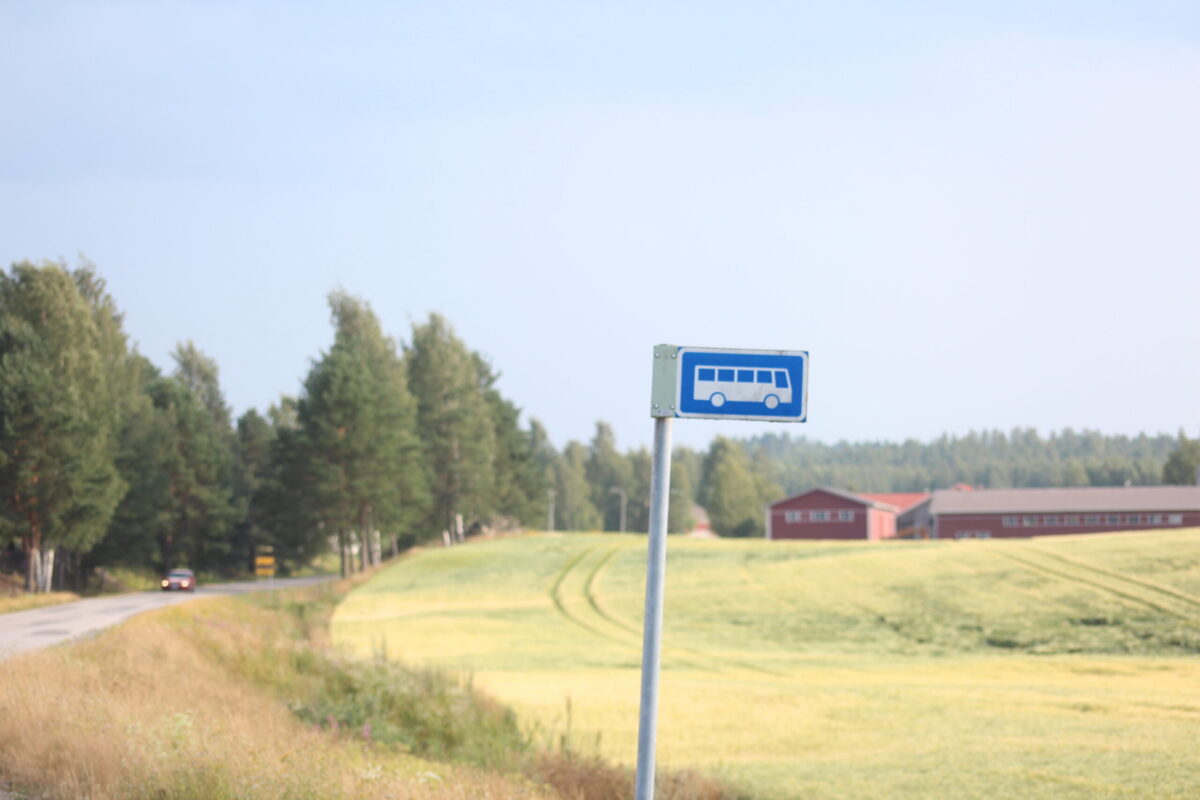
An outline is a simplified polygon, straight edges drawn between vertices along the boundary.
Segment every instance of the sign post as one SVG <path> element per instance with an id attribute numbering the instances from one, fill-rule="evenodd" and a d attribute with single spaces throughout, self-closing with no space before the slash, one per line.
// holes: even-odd
<path id="1" fill-rule="evenodd" d="M 797 422 L 807 421 L 808 352 L 804 351 L 777 351 L 682 347 L 664 344 L 654 347 L 651 400 L 651 414 L 655 424 L 648 548 L 635 800 L 653 800 L 666 547 L 670 486 L 671 450 L 671 426 L 673 418 L 713 418 Z"/>

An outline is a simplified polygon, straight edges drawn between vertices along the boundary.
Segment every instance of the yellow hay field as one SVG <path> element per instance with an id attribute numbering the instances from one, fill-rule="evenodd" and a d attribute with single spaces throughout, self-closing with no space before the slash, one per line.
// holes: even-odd
<path id="1" fill-rule="evenodd" d="M 1194 797 L 1200 790 L 1200 530 L 988 542 L 801 543 L 672 539 L 668 547 L 659 764 L 720 774 L 763 798 L 928 797 Z M 334 642 L 364 655 L 385 650 L 403 661 L 458 667 L 549 735 L 568 731 L 576 743 L 628 764 L 635 759 L 645 537 L 577 534 L 528 536 L 418 554 L 389 568 L 350 595 L 334 613 Z"/>

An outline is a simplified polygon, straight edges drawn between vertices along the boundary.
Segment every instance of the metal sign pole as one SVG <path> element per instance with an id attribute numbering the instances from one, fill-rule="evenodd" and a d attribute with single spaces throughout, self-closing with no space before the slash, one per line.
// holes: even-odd
<path id="1" fill-rule="evenodd" d="M 654 795 L 655 753 L 661 644 L 668 508 L 670 492 L 671 444 L 671 417 L 656 417 L 651 488 L 646 589 L 636 785 L 636 800 L 652 800 Z"/>
<path id="2" fill-rule="evenodd" d="M 671 418 L 682 417 L 804 422 L 807 417 L 808 351 L 738 350 L 723 348 L 700 348 L 661 344 L 654 346 L 650 414 L 655 420 L 655 432 L 650 512 L 636 785 L 635 800 L 653 800 L 666 545 L 666 532 L 670 490 Z"/>

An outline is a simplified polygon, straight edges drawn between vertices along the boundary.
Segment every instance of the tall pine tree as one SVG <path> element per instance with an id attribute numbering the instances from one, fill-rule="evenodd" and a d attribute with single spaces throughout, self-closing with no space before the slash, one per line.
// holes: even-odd
<path id="1" fill-rule="evenodd" d="M 367 304 L 338 291 L 329 296 L 336 331 L 334 345 L 310 371 L 298 409 L 302 470 L 317 508 L 315 515 L 325 528 L 340 539 L 344 572 L 355 566 L 346 558 L 352 540 L 359 546 L 360 566 L 372 563 L 380 557 L 379 533 L 386 531 L 390 538 L 411 537 L 415 525 L 428 511 L 428 484 L 420 442 L 416 434 L 417 407 L 407 385 L 407 373 L 393 342 L 384 336 L 378 320 Z"/>
<path id="2" fill-rule="evenodd" d="M 427 524 L 427 534 L 436 535 L 440 530 L 455 531 L 460 514 L 467 524 L 486 520 L 494 508 L 496 443 L 496 432 L 488 402 L 481 387 L 477 361 L 441 315 L 431 314 L 427 323 L 414 326 L 411 343 L 406 353 L 410 388 L 416 398 L 418 425 L 430 473 L 432 508 Z"/>
<path id="3" fill-rule="evenodd" d="M 56 547 L 63 545 L 83 553 L 102 537 L 125 487 L 114 465 L 116 426 L 112 406 L 114 391 L 106 358 L 118 339 L 98 324 L 101 315 L 81 292 L 75 278 L 59 264 L 37 266 L 26 262 L 15 265 L 0 277 L 0 530 L 19 539 L 27 559 L 26 579 L 29 590 L 49 591 Z"/>

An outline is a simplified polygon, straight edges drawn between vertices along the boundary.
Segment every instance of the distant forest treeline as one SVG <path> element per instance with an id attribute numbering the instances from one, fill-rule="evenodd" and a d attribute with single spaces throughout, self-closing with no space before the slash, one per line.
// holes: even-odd
<path id="1" fill-rule="evenodd" d="M 156 569 L 188 566 L 215 574 L 245 574 L 261 548 L 270 547 L 284 570 L 295 569 L 330 551 L 340 553 L 343 572 L 361 569 L 406 546 L 484 528 L 646 531 L 652 455 L 644 448 L 621 452 L 609 425 L 598 421 L 593 439 L 556 448 L 537 419 L 521 425 L 521 410 L 496 389 L 498 373 L 483 355 L 470 349 L 437 313 L 413 327 L 406 342 L 388 336 L 367 302 L 335 290 L 329 297 L 332 344 L 313 361 L 298 396 L 285 396 L 263 413 L 252 408 L 234 420 L 220 384 L 218 364 L 189 341 L 175 348 L 171 372 L 164 372 L 129 345 L 118 306 L 93 266 L 22 262 L 0 278 L 0 567 L 23 572 L 29 590 L 83 585 L 98 567 L 127 566 Z M 695 504 L 704 508 L 716 533 L 733 536 L 761 536 L 765 503 L 821 484 L 862 491 L 915 491 L 962 483 L 990 487 L 1193 483 L 1200 441 L 1164 436 L 1132 438 L 1066 430 L 1043 439 L 1032 429 L 945 437 L 932 442 L 824 444 L 782 434 L 739 440 L 717 437 L 705 452 L 681 447 L 674 452 L 668 527 L 673 533 L 690 529 Z"/>
<path id="2" fill-rule="evenodd" d="M 784 434 L 766 434 L 743 442 L 753 462 L 770 464 L 773 478 L 790 494 L 817 485 L 835 486 L 860 491 L 883 492 L 925 491 L 962 483 L 984 488 L 1086 486 L 1155 485 L 1163 481 L 1163 467 L 1170 453 L 1180 446 L 1180 438 L 1168 435 L 1110 436 L 1094 431 L 1075 431 L 1068 429 L 1042 437 L 1035 429 L 1017 429 L 1010 432 L 993 431 L 971 432 L 963 436 L 944 436 L 930 442 L 906 441 L 902 443 L 874 442 L 826 444 Z"/>

